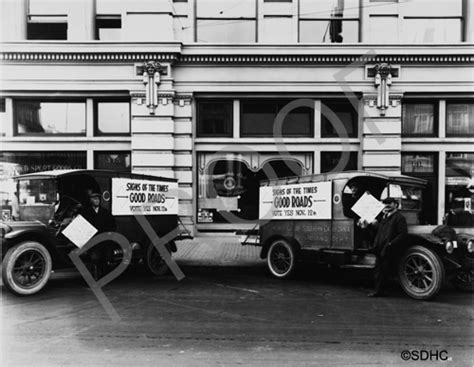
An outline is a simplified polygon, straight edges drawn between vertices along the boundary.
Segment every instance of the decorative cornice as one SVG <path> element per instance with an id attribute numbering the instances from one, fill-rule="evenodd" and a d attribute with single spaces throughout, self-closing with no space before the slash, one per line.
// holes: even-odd
<path id="1" fill-rule="evenodd" d="M 0 61 L 7 62 L 83 62 L 108 63 L 113 62 L 118 63 L 141 62 L 153 60 L 183 64 L 296 64 L 341 64 L 345 65 L 353 63 L 386 63 L 409 64 L 459 64 L 474 63 L 474 55 L 377 55 L 373 56 L 367 55 L 323 55 L 208 55 L 181 55 L 174 53 L 114 53 L 110 52 L 102 53 L 93 53 L 69 52 L 65 53 L 55 52 L 0 52 Z"/>
<path id="2" fill-rule="evenodd" d="M 156 60 L 162 62 L 172 62 L 176 60 L 178 55 L 174 53 L 140 53 L 100 52 L 94 53 L 68 52 L 64 53 L 58 52 L 0 52 L 0 61 L 8 62 L 9 61 L 34 62 L 40 61 L 45 62 L 103 62 L 142 62 L 150 60 Z"/>

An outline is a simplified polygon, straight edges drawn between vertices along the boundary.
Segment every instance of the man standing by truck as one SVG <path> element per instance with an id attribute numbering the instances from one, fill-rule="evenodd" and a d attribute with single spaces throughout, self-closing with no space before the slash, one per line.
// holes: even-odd
<path id="1" fill-rule="evenodd" d="M 385 205 L 379 218 L 371 224 L 376 228 L 376 233 L 373 244 L 374 251 L 376 255 L 376 265 L 374 269 L 374 278 L 375 290 L 367 296 L 371 297 L 384 296 L 384 287 L 389 270 L 391 262 L 395 254 L 397 244 L 408 232 L 407 223 L 405 218 L 402 214 L 398 212 L 398 201 L 393 198 L 386 198 L 381 202 Z M 359 222 L 362 228 L 367 227 L 367 221 Z"/>

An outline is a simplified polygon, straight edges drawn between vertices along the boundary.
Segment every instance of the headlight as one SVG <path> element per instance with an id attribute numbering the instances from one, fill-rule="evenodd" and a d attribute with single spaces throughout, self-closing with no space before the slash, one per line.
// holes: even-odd
<path id="1" fill-rule="evenodd" d="M 473 240 L 469 240 L 467 244 L 467 250 L 470 254 L 471 253 L 474 251 L 474 242 Z"/>
<path id="2" fill-rule="evenodd" d="M 452 241 L 447 241 L 445 244 L 445 248 L 447 253 L 450 254 L 452 254 L 454 250 L 454 246 Z"/>

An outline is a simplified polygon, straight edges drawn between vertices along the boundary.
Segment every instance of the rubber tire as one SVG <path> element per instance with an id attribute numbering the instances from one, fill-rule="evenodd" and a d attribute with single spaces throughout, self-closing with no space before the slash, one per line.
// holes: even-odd
<path id="1" fill-rule="evenodd" d="M 398 273 L 400 284 L 405 293 L 410 297 L 419 300 L 428 300 L 436 296 L 440 290 L 444 280 L 445 275 L 444 272 L 444 267 L 442 262 L 438 255 L 433 251 L 426 247 L 417 245 L 409 248 L 407 250 L 400 260 L 398 269 Z M 433 272 L 432 277 L 432 282 L 429 286 L 428 289 L 423 291 L 421 288 L 417 287 L 408 280 L 406 276 L 405 271 L 407 260 L 413 256 L 417 256 L 427 262 Z"/>
<path id="2" fill-rule="evenodd" d="M 158 252 L 156 248 L 151 244 L 147 246 L 147 248 L 144 261 L 147 269 L 151 274 L 158 276 L 162 276 L 166 274 L 168 272 L 169 268 L 168 266 L 157 252 Z M 151 258 L 156 255 L 160 256 L 161 261 L 159 267 L 157 268 L 154 264 Z"/>
<path id="3" fill-rule="evenodd" d="M 8 250 L 3 260 L 2 271 L 2 277 L 3 283 L 6 287 L 8 289 L 15 294 L 22 296 L 33 295 L 43 289 L 49 280 L 52 269 L 52 260 L 48 250 L 41 243 L 34 241 L 28 241 L 17 244 Z M 26 251 L 30 251 L 32 250 L 38 252 L 43 258 L 45 262 L 45 267 L 42 278 L 35 286 L 27 288 L 23 287 L 15 282 L 12 275 L 12 269 L 19 256 Z"/>
<path id="4" fill-rule="evenodd" d="M 273 241 L 270 246 L 267 255 L 267 265 L 272 275 L 278 278 L 282 279 L 290 277 L 294 272 L 296 260 L 295 251 L 292 245 L 287 241 L 283 239 L 278 239 Z M 275 252 L 280 249 L 286 251 L 289 257 L 290 264 L 285 271 L 277 270 L 273 261 L 273 257 L 275 256 Z"/>

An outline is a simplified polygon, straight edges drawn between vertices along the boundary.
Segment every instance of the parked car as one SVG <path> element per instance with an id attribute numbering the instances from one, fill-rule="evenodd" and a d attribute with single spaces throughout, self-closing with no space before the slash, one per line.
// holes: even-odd
<path id="1" fill-rule="evenodd" d="M 298 262 L 311 262 L 341 267 L 374 268 L 375 256 L 372 250 L 373 233 L 368 229 L 361 229 L 356 222 L 362 216 L 354 211 L 356 202 L 358 210 L 377 213 L 377 203 L 387 197 L 395 197 L 399 203 L 399 210 L 406 218 L 410 233 L 398 244 L 393 272 L 398 278 L 402 288 L 409 297 L 422 300 L 430 299 L 438 293 L 445 278 L 451 280 L 456 287 L 465 290 L 473 290 L 473 266 L 474 228 L 456 228 L 419 225 L 418 216 L 422 206 L 422 191 L 426 184 L 424 180 L 402 175 L 393 176 L 357 171 L 275 179 L 262 182 L 260 189 L 260 229 L 246 232 L 242 239 L 242 244 L 262 246 L 261 258 L 266 259 L 269 270 L 276 278 L 287 278 L 293 273 Z"/>
<path id="2" fill-rule="evenodd" d="M 91 191 L 99 194 L 101 199 L 100 206 L 112 215 L 116 227 L 115 232 L 124 236 L 129 241 L 132 252 L 132 261 L 143 262 L 152 273 L 160 275 L 167 271 L 167 265 L 137 220 L 140 216 L 145 218 L 159 237 L 168 236 L 166 247 L 170 253 L 176 251 L 173 234 L 177 227 L 177 180 L 159 177 L 99 170 L 59 170 L 21 175 L 16 178 L 19 219 L 1 222 L 2 280 L 7 289 L 19 295 L 30 295 L 38 292 L 47 284 L 52 270 L 74 267 L 69 254 L 85 243 L 75 243 L 74 237 L 70 233 L 82 236 L 78 218 L 89 203 Z M 123 249 L 112 241 L 99 244 L 106 249 L 100 252 L 96 260 L 91 255 L 92 249 L 87 251 L 81 258 L 90 270 L 98 270 L 98 274 L 104 274 L 115 268 L 123 259 Z"/>

